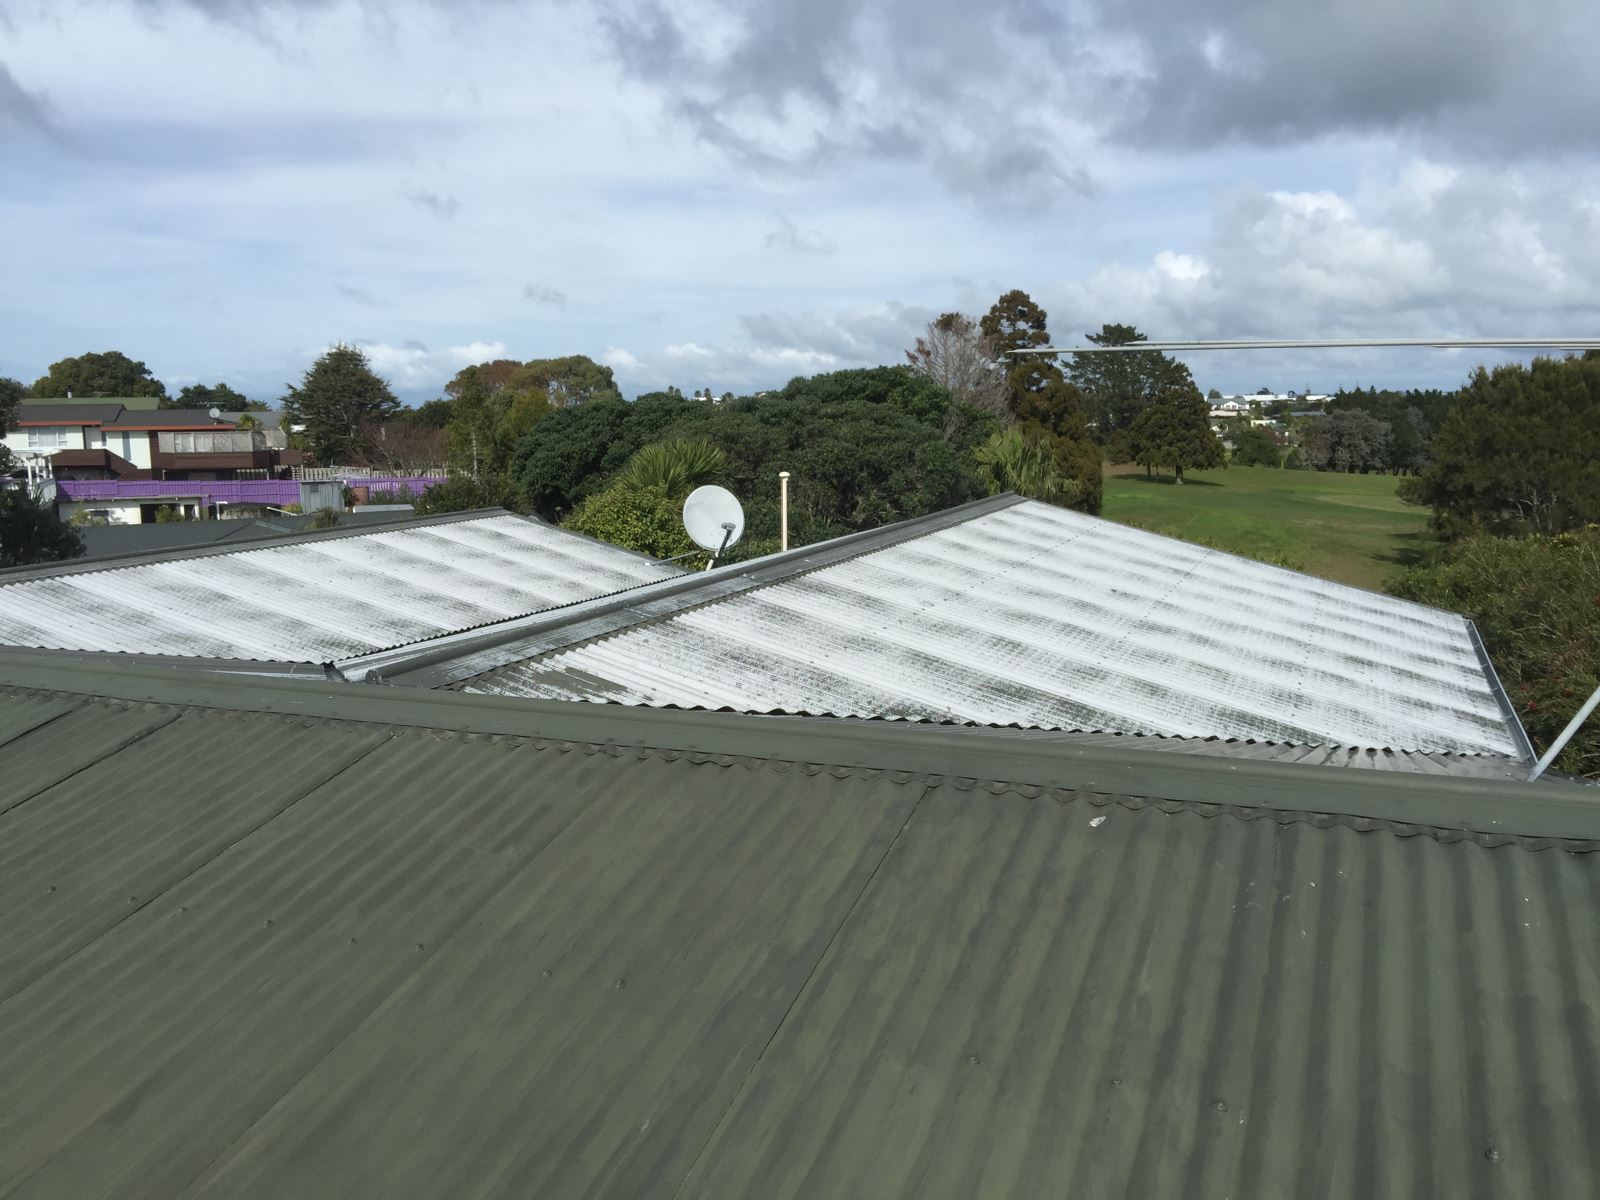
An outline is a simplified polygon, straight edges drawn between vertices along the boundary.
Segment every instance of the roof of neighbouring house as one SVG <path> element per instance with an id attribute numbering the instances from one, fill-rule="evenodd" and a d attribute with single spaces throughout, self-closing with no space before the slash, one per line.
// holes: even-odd
<path id="1" fill-rule="evenodd" d="M 238 660 L 315 663 L 439 636 L 677 576 L 679 569 L 500 509 L 287 537 L 262 548 L 207 547 L 0 571 L 0 644 Z"/>
<path id="2" fill-rule="evenodd" d="M 156 411 L 124 411 L 114 420 L 105 423 L 105 428 L 129 431 L 171 431 L 213 429 L 225 431 L 233 429 L 235 424 L 225 419 L 213 418 L 208 409 L 167 409 Z"/>
<path id="3" fill-rule="evenodd" d="M 155 396 L 80 397 L 70 398 L 53 398 L 24 396 L 21 402 L 26 407 L 64 403 L 92 403 L 106 405 L 117 405 L 127 409 L 148 411 L 159 409 L 163 397 Z"/>
<path id="4" fill-rule="evenodd" d="M 1589 1195 L 1600 1175 L 1596 917 L 1600 807 L 1589 790 L 1134 752 L 999 731 L 631 708 L 150 668 L 59 652 L 0 651 L 0 1007 L 0 1178 L 28 1195 L 713 1196 L 1033 1197 L 1040 1195 Z"/>
<path id="5" fill-rule="evenodd" d="M 102 425 L 113 421 L 124 411 L 121 401 L 28 401 L 18 410 L 17 425 L 23 427 L 62 425 Z"/>
<path id="6" fill-rule="evenodd" d="M 576 606 L 557 615 L 340 663 L 353 678 L 378 671 L 386 680 L 507 695 L 753 712 L 907 719 L 1053 730 L 1138 734 L 1526 758 L 1530 747 L 1469 622 L 1459 616 L 1047 505 L 1010 496 L 632 593 L 625 606 Z"/>

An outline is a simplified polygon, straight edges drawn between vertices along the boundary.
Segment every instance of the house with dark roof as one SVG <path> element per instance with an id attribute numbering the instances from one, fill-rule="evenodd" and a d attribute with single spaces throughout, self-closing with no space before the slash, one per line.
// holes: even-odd
<path id="1" fill-rule="evenodd" d="M 284 501 L 276 491 L 268 498 L 217 494 L 228 489 L 189 485 L 276 481 L 304 460 L 302 452 L 284 449 L 263 430 L 240 428 L 236 422 L 200 409 L 157 409 L 152 406 L 130 407 L 117 399 L 24 404 L 19 410 L 17 428 L 8 431 L 4 442 L 18 460 L 37 467 L 36 475 L 54 480 L 58 512 L 65 520 L 82 514 L 102 523 L 125 524 L 151 521 L 163 506 L 190 517 L 222 515 L 229 500 L 256 511 Z"/>
<path id="2" fill-rule="evenodd" d="M 1600 1079 L 1595 897 L 1600 890 L 1600 804 L 1582 787 L 1177 753 L 1007 729 L 673 710 L 213 671 L 106 655 L 4 650 L 0 678 L 0 1177 L 21 1196 L 919 1197 L 1424 1195 L 1579 1196 L 1596 1191 Z"/>
<path id="3" fill-rule="evenodd" d="M 497 511 L 0 572 L 0 1172 L 26 1195 L 904 1197 L 1430 1195 L 1591 1195 L 1598 1185 L 1600 798 L 1576 780 L 1528 777 L 1531 751 L 1470 623 L 1448 614 L 1005 495 L 924 518 L 709 571 L 686 571 Z"/>

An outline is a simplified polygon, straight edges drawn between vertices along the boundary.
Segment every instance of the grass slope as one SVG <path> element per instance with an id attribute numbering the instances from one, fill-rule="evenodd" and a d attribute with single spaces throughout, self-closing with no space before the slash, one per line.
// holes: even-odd
<path id="1" fill-rule="evenodd" d="M 1396 495 L 1398 478 L 1245 467 L 1186 474 L 1186 484 L 1177 487 L 1167 475 L 1147 480 L 1142 468 L 1109 467 L 1106 474 L 1103 515 L 1110 519 L 1269 561 L 1279 561 L 1318 576 L 1376 590 L 1431 543 L 1424 510 L 1403 504 Z"/>

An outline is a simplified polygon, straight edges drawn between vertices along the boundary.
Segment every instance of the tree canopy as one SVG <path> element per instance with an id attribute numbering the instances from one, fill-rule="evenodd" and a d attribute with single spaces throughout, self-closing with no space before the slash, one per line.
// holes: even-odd
<path id="1" fill-rule="evenodd" d="M 52 505 L 43 502 L 24 486 L 0 487 L 0 567 L 27 565 L 76 557 L 85 552 L 79 533 L 58 519 Z M 0 379 L 0 438 L 14 425 L 23 389 L 16 380 Z M 9 450 L 0 443 L 0 475 L 14 466 Z"/>
<path id="2" fill-rule="evenodd" d="M 667 392 L 642 396 L 633 403 L 599 399 L 554 411 L 517 446 L 513 475 L 534 510 L 553 520 L 569 515 L 590 497 L 608 489 L 640 448 L 680 440 L 708 443 L 726 457 L 720 478 L 745 502 L 748 535 L 735 554 L 744 557 L 777 546 L 777 472 L 792 472 L 791 534 L 799 545 L 932 511 L 976 498 L 983 493 L 971 460 L 972 444 L 947 440 L 943 426 L 951 402 L 948 394 L 904 367 L 839 372 L 793 381 L 780 392 L 710 406 Z"/>
<path id="3" fill-rule="evenodd" d="M 1085 432 L 1082 393 L 1066 379 L 1052 355 L 1010 353 L 1048 346 L 1047 314 L 1024 292 L 1015 289 L 1003 295 L 980 322 L 981 331 L 998 354 L 1005 355 L 1009 408 L 1014 420 L 1021 425 L 1024 437 L 1048 445 L 1071 500 L 1070 506 L 1093 514 L 1100 510 L 1103 483 L 1100 452 Z"/>
<path id="4" fill-rule="evenodd" d="M 39 398 L 64 398 L 70 393 L 75 400 L 102 397 L 153 396 L 165 398 L 167 394 L 165 386 L 142 361 L 135 361 L 118 351 L 88 353 L 62 359 L 52 364 L 46 374 L 34 382 L 30 390 L 32 396 Z"/>
<path id="5" fill-rule="evenodd" d="M 283 411 L 292 421 L 305 424 L 305 438 L 318 462 L 327 465 L 349 462 L 363 453 L 363 431 L 393 419 L 401 408 L 389 385 L 372 370 L 364 353 L 357 347 L 339 344 L 329 349 L 305 372 L 298 387 L 291 385 L 282 400 Z"/>
<path id="6" fill-rule="evenodd" d="M 1108 353 L 1074 352 L 1067 376 L 1086 398 L 1087 413 L 1095 434 L 1102 443 L 1131 426 L 1137 415 L 1167 389 L 1193 383 L 1188 367 L 1157 350 Z M 1148 340 L 1135 326 L 1105 323 L 1099 333 L 1086 334 L 1088 341 L 1101 346 L 1129 345 Z"/>
<path id="7" fill-rule="evenodd" d="M 1397 595 L 1465 615 L 1475 623 L 1509 697 L 1537 750 L 1544 751 L 1600 680 L 1600 531 L 1592 527 L 1550 536 L 1506 537 L 1472 536 L 1453 545 L 1445 561 L 1406 570 L 1388 589 Z M 1593 777 L 1600 775 L 1600 722 L 1589 721 L 1555 763 L 1558 769 Z"/>
<path id="8" fill-rule="evenodd" d="M 1233 446 L 1229 462 L 1242 466 L 1256 466 L 1279 467 L 1282 455 L 1277 439 L 1265 428 L 1251 424 L 1240 417 L 1237 421 L 1238 427 L 1230 433 Z"/>
<path id="9" fill-rule="evenodd" d="M 1367 412 L 1356 409 L 1344 409 L 1307 422 L 1300 436 L 1303 460 L 1313 469 L 1353 473 L 1365 473 L 1388 469 L 1390 426 Z"/>
<path id="10" fill-rule="evenodd" d="M 965 406 L 1007 424 L 1011 418 L 1004 364 L 998 361 L 996 350 L 975 321 L 959 312 L 947 312 L 932 321 L 906 356 L 910 368 L 918 375 L 946 391 L 957 406 Z M 959 407 L 951 415 L 959 417 Z"/>
<path id="11" fill-rule="evenodd" d="M 162 408 L 184 408 L 207 409 L 214 407 L 226 412 L 266 411 L 270 408 L 266 403 L 249 399 L 226 383 L 219 382 L 213 385 L 194 384 L 183 387 L 175 400 L 163 400 Z"/>
<path id="12" fill-rule="evenodd" d="M 1479 529 L 1492 533 L 1557 533 L 1600 521 L 1600 352 L 1590 351 L 1581 357 L 1538 358 L 1530 366 L 1507 364 L 1491 371 L 1480 368 L 1461 392 L 1431 442 L 1429 461 L 1419 476 L 1401 483 L 1401 496 L 1432 508 L 1434 528 L 1447 537 L 1459 537 Z"/>
<path id="13" fill-rule="evenodd" d="M 0 377 L 0 437 L 16 425 L 18 410 L 26 391 L 20 381 L 5 377 Z M 11 469 L 12 457 L 8 448 L 0 442 L 0 475 Z"/>
<path id="14" fill-rule="evenodd" d="M 1184 469 L 1206 469 L 1226 465 L 1222 445 L 1210 425 L 1208 403 L 1193 383 L 1173 381 L 1150 403 L 1141 410 L 1128 431 L 1133 460 L 1147 467 L 1171 467 L 1177 483 L 1184 483 Z"/>

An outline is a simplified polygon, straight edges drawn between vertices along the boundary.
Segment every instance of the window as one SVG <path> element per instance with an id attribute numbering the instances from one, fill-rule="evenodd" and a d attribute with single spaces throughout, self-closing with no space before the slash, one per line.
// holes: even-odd
<path id="1" fill-rule="evenodd" d="M 28 449 L 40 451 L 55 451 L 69 448 L 72 438 L 72 431 L 63 427 L 30 427 L 28 431 Z"/>

